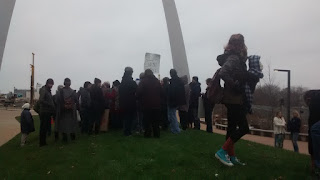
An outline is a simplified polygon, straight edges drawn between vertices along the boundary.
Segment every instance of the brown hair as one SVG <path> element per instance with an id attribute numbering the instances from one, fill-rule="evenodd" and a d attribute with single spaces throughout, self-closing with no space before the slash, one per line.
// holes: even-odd
<path id="1" fill-rule="evenodd" d="M 236 53 L 236 54 L 241 56 L 241 57 L 246 59 L 247 57 L 247 48 L 244 41 L 244 36 L 241 34 L 232 34 L 230 38 L 228 43 L 225 48 L 225 51 L 227 51 L 231 53 Z"/>
<path id="2" fill-rule="evenodd" d="M 276 117 L 278 117 L 280 113 L 283 113 L 281 111 L 277 111 L 276 113 Z"/>

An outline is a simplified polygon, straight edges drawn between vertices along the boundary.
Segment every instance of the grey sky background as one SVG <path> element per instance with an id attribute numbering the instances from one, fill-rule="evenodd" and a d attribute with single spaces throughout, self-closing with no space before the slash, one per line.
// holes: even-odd
<path id="1" fill-rule="evenodd" d="M 77 89 L 87 80 L 92 81 L 96 76 L 103 81 L 121 80 L 125 66 L 133 66 L 135 79 L 143 70 L 144 56 L 146 52 L 161 54 L 160 77 L 169 76 L 169 71 L 172 67 L 170 47 L 165 17 L 161 0 L 59 0 L 52 1 L 34 0 L 17 0 L 10 27 L 0 75 L 0 89 L 2 93 L 13 91 L 13 87 L 26 89 L 30 87 L 30 64 L 32 60 L 32 52 L 36 53 L 35 60 L 35 82 L 43 85 L 48 77 L 55 80 L 54 92 L 58 84 L 63 84 L 64 77 L 69 77 L 72 81 L 72 88 Z M 232 0 L 228 1 L 206 0 L 176 0 L 177 7 L 185 43 L 191 76 L 197 75 L 204 88 L 205 79 L 212 76 L 219 66 L 216 61 L 216 56 L 221 54 L 231 34 L 240 33 L 244 35 L 249 54 L 259 54 L 266 71 L 267 63 L 271 63 L 271 68 L 292 69 L 292 86 L 300 85 L 310 88 L 320 88 L 319 76 L 320 43 L 320 1 L 316 0 L 267 0 L 263 1 L 251 0 Z M 287 73 L 271 72 L 276 83 L 282 87 L 287 87 Z"/>

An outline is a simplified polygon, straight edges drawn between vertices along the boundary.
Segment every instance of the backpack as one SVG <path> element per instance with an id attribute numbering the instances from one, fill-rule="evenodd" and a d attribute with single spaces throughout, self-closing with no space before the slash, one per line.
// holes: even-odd
<path id="1" fill-rule="evenodd" d="M 72 98 L 70 97 L 66 98 L 64 98 L 64 109 L 67 110 L 72 110 L 73 108 L 74 102 Z"/>
<path id="2" fill-rule="evenodd" d="M 40 112 L 40 101 L 38 100 L 35 104 L 33 108 L 35 112 L 39 114 Z"/>
<path id="3" fill-rule="evenodd" d="M 219 68 L 215 73 L 213 77 L 209 83 L 207 93 L 207 97 L 209 101 L 210 105 L 211 103 L 212 105 L 221 103 L 223 95 L 223 88 L 221 87 L 220 80 L 219 71 L 220 73 L 221 68 Z"/>
<path id="4" fill-rule="evenodd" d="M 62 108 L 65 110 L 71 110 L 73 109 L 74 101 L 72 97 L 72 96 L 65 98 L 64 97 L 63 89 L 61 89 L 61 98 L 63 101 Z"/>

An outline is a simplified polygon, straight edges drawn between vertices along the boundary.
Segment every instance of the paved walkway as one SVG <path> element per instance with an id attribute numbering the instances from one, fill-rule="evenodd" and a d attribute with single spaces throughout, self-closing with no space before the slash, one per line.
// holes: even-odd
<path id="1" fill-rule="evenodd" d="M 15 118 L 16 116 L 20 116 L 21 112 L 21 110 L 7 110 L 1 109 L 0 112 L 0 146 L 1 146 L 20 133 L 20 124 Z"/>
<path id="2" fill-rule="evenodd" d="M 8 110 L 0 109 L 0 146 L 1 146 L 20 133 L 20 126 L 19 122 L 15 120 L 15 116 L 20 116 L 21 111 L 20 109 L 16 109 Z M 243 139 L 254 142 L 271 146 L 274 146 L 274 138 L 269 137 L 265 137 L 247 134 L 241 139 Z M 300 151 L 300 153 L 304 154 L 308 154 L 308 146 L 307 142 L 303 142 L 299 141 L 298 143 Z M 284 149 L 290 150 L 293 151 L 292 141 L 288 140 L 284 140 Z M 221 130 L 214 128 L 214 133 L 225 135 L 226 131 Z M 201 129 L 204 130 L 206 129 L 206 125 L 201 123 Z"/>
<path id="3" fill-rule="evenodd" d="M 270 137 L 266 137 L 254 135 L 246 134 L 242 139 L 266 145 L 270 146 L 274 146 L 274 138 Z M 301 154 L 309 154 L 308 151 L 308 143 L 306 142 L 298 141 L 299 150 Z M 293 151 L 293 147 L 292 142 L 291 140 L 284 140 L 284 149 Z M 226 133 L 226 131 L 218 129 L 215 128 L 215 125 L 213 131 L 215 132 L 213 133 L 225 135 Z M 204 130 L 206 129 L 206 125 L 201 123 L 201 129 Z"/>

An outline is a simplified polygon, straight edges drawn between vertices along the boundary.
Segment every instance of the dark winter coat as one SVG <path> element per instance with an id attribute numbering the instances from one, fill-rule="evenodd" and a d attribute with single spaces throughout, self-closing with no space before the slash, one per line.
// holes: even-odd
<path id="1" fill-rule="evenodd" d="M 168 90 L 168 86 L 170 85 L 163 85 L 161 88 L 162 94 L 161 103 L 162 109 L 165 109 L 166 111 L 168 104 L 168 94 L 167 96 Z"/>
<path id="2" fill-rule="evenodd" d="M 299 133 L 300 131 L 301 123 L 301 119 L 297 117 L 292 118 L 288 123 L 287 128 L 287 130 L 290 132 L 295 133 Z"/>
<path id="3" fill-rule="evenodd" d="M 148 76 L 145 76 L 144 78 L 139 84 L 137 91 L 137 95 L 138 99 L 141 103 L 143 109 L 160 109 L 161 107 L 161 102 L 162 92 L 161 85 L 158 79 L 153 75 L 151 76 L 152 75 Z"/>
<path id="4" fill-rule="evenodd" d="M 119 89 L 119 101 L 120 109 L 127 111 L 135 111 L 136 109 L 136 95 L 137 85 L 136 83 L 131 76 L 127 75 L 124 75 L 121 82 Z"/>
<path id="5" fill-rule="evenodd" d="M 188 85 L 190 86 L 190 91 L 191 89 L 190 95 L 189 108 L 198 108 L 199 104 L 199 98 L 201 95 L 201 84 L 198 82 L 192 82 Z"/>
<path id="6" fill-rule="evenodd" d="M 79 92 L 79 97 L 80 111 L 84 112 L 83 111 L 89 112 L 88 111 L 90 110 L 91 106 L 91 100 L 90 91 L 88 90 L 89 89 L 81 88 Z"/>
<path id="7" fill-rule="evenodd" d="M 61 89 L 60 89 L 56 95 L 56 100 L 58 105 L 57 108 L 56 118 L 55 125 L 55 130 L 56 132 L 67 133 L 75 133 L 78 124 L 77 123 L 76 104 L 77 106 L 77 96 L 74 90 L 69 87 L 65 87 Z M 65 100 L 67 99 L 71 99 L 72 105 L 71 109 L 65 109 Z"/>
<path id="8" fill-rule="evenodd" d="M 34 125 L 34 121 L 32 116 L 30 112 L 30 109 L 24 109 L 21 114 L 21 133 L 28 134 L 35 131 Z"/>
<path id="9" fill-rule="evenodd" d="M 176 107 L 181 106 L 186 104 L 185 90 L 183 81 L 178 77 L 174 77 L 170 80 L 170 84 L 168 87 L 168 91 L 167 95 L 168 101 L 168 106 L 172 107 Z"/>
<path id="10" fill-rule="evenodd" d="M 40 89 L 40 95 L 39 99 L 40 105 L 40 113 L 50 113 L 54 114 L 55 112 L 55 107 L 53 99 L 51 92 L 51 91 L 48 87 L 44 86 Z"/>
<path id="11" fill-rule="evenodd" d="M 105 109 L 105 101 L 101 87 L 97 86 L 98 85 L 93 85 L 90 90 L 91 104 L 91 111 L 94 113 L 102 113 Z"/>
<path id="12" fill-rule="evenodd" d="M 205 110 L 206 109 L 213 109 L 214 105 L 212 105 L 212 102 L 211 104 L 207 96 L 209 87 L 207 87 L 206 90 L 205 94 L 202 95 L 203 102 Z"/>
<path id="13" fill-rule="evenodd" d="M 312 126 L 319 121 L 320 121 L 320 90 L 311 90 L 306 93 L 310 94 L 310 100 L 308 105 L 309 107 L 309 114 L 308 125 L 311 130 L 311 128 Z"/>
<path id="14" fill-rule="evenodd" d="M 247 73 L 247 68 L 245 62 L 245 58 L 240 59 L 238 55 L 226 53 L 226 60 L 218 63 L 223 66 L 222 67 L 219 73 L 219 74 L 221 78 L 224 82 L 224 89 L 222 102 L 225 104 L 243 104 L 245 95 L 244 92 L 244 86 L 247 80 L 248 72 Z"/>

